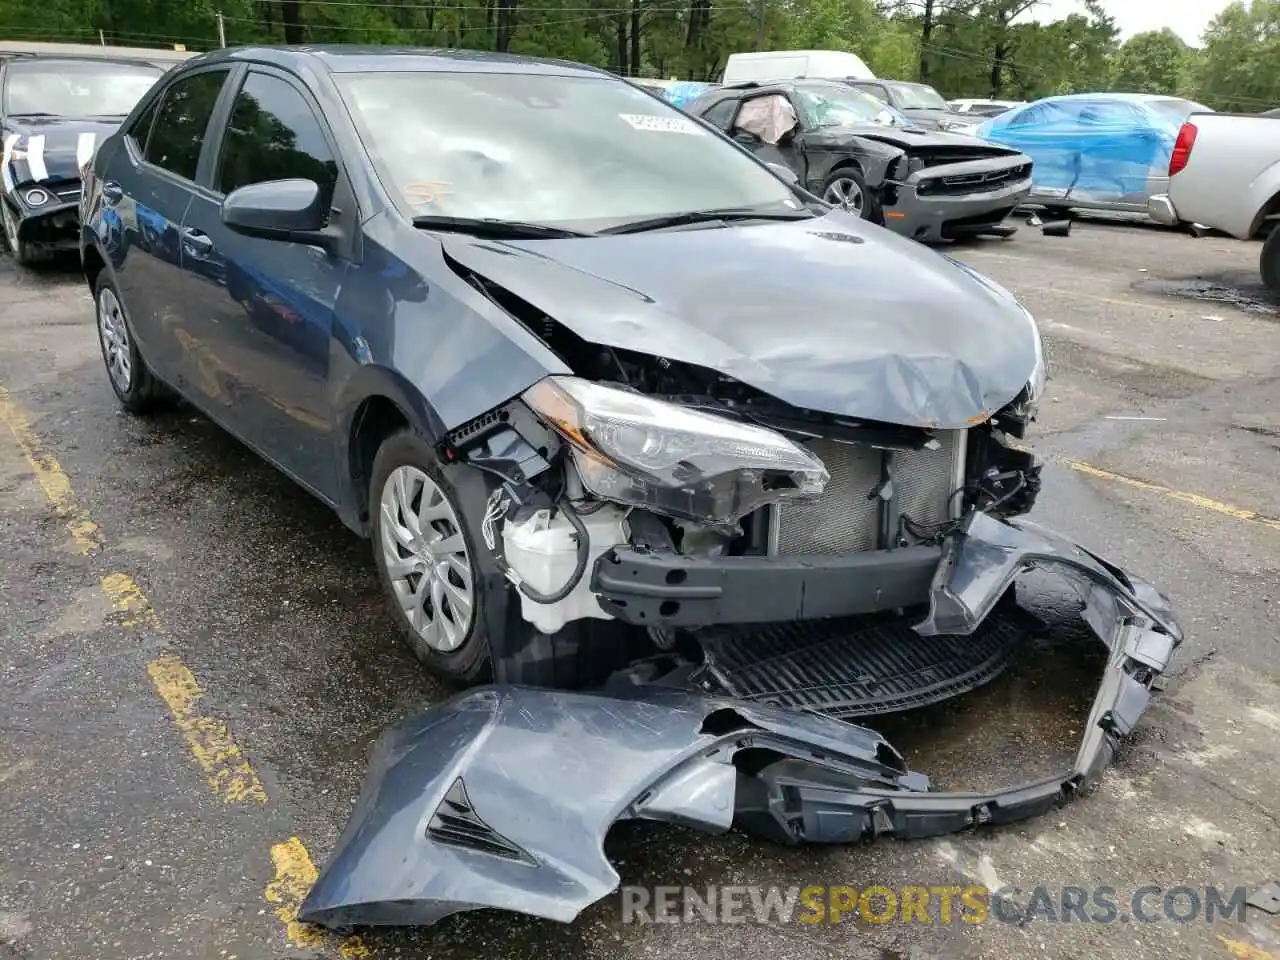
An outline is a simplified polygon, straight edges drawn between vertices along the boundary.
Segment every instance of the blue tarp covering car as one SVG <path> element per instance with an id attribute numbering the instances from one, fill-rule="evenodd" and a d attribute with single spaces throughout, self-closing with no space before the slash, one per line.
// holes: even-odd
<path id="1" fill-rule="evenodd" d="M 1034 162 L 1032 200 L 1056 205 L 1146 211 L 1148 194 L 1165 191 L 1169 159 L 1180 125 L 1191 113 L 1208 111 L 1207 107 L 1182 98 L 1137 94 L 1083 94 L 1045 98 L 985 120 L 976 135 L 1013 147 L 1031 156 Z"/>

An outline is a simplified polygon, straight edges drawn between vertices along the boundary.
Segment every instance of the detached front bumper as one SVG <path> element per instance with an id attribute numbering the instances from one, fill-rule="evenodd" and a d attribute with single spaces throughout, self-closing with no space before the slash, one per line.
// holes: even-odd
<path id="1" fill-rule="evenodd" d="M 1006 162 L 996 166 L 990 161 L 976 161 L 924 168 L 902 182 L 889 184 L 897 199 L 884 205 L 885 224 L 896 232 L 924 242 L 936 242 L 979 232 L 999 223 L 1030 195 L 1032 184 L 1031 175 L 1009 177 L 1010 170 L 1030 162 L 1026 159 L 1017 164 Z"/>
<path id="2" fill-rule="evenodd" d="M 14 216 L 19 239 L 45 252 L 77 251 L 79 236 L 79 198 L 72 200 L 57 200 L 35 207 L 18 204 Z"/>
<path id="3" fill-rule="evenodd" d="M 987 793 L 931 792 L 927 776 L 910 771 L 898 752 L 875 731 L 826 716 L 715 697 L 691 689 L 638 685 L 599 695 L 515 687 L 484 687 L 452 699 L 384 733 L 376 747 L 360 800 L 332 857 L 302 905 L 299 919 L 331 926 L 432 923 L 455 912 L 493 907 L 564 921 L 615 889 L 619 879 L 601 849 L 610 825 L 626 818 L 676 822 L 713 832 L 739 828 L 782 843 L 839 843 L 883 837 L 917 838 L 1014 821 L 1047 811 L 1087 789 L 1112 756 L 1119 738 L 1133 729 L 1182 635 L 1165 598 L 1154 588 L 1068 540 L 1028 522 L 1006 523 L 978 514 L 939 551 L 929 588 L 930 610 L 916 631 L 967 633 L 981 623 L 1023 570 L 1035 567 L 1060 573 L 1081 598 L 1083 618 L 1110 652 L 1074 763 L 1054 777 Z"/>

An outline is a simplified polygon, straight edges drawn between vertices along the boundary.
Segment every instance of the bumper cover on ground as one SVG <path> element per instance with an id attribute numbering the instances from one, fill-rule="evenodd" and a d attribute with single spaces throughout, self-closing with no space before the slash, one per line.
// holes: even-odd
<path id="1" fill-rule="evenodd" d="M 677 688 L 640 686 L 613 697 L 513 687 L 482 688 L 456 697 L 386 732 L 376 746 L 362 795 L 335 852 L 302 906 L 299 919 L 335 927 L 435 922 L 453 913 L 490 906 L 568 922 L 620 881 L 601 849 L 606 832 L 619 819 L 674 821 L 713 832 L 734 826 L 783 843 L 837 843 L 891 836 L 913 838 L 1014 821 L 1047 811 L 1086 787 L 1111 759 L 1118 738 L 1131 731 L 1182 636 L 1165 599 L 1154 588 L 1055 534 L 1025 522 L 1014 525 L 977 514 L 947 543 L 933 580 L 931 610 L 916 631 L 924 635 L 973 633 L 1021 572 L 1033 566 L 1060 573 L 1079 591 L 1084 619 L 1110 651 L 1074 764 L 1053 778 L 989 793 L 931 793 L 926 776 L 909 772 L 899 754 L 878 733 L 831 717 L 734 701 Z"/>

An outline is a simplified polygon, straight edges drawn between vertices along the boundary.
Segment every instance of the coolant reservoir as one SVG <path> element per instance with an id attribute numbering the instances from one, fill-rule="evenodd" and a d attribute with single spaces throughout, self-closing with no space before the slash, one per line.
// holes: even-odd
<path id="1" fill-rule="evenodd" d="M 561 511 L 556 511 L 554 519 L 549 510 L 540 510 L 521 522 L 505 522 L 502 529 L 503 550 L 507 563 L 528 586 L 542 594 L 552 594 L 563 588 L 573 575 L 577 556 L 577 532 Z M 589 534 L 589 558 L 581 579 L 565 598 L 553 604 L 540 604 L 520 593 L 523 618 L 544 633 L 556 632 L 569 622 L 587 617 L 611 619 L 600 607 L 590 588 L 591 575 L 598 558 L 611 548 L 628 541 L 625 510 L 606 503 L 594 512 L 579 515 Z"/>

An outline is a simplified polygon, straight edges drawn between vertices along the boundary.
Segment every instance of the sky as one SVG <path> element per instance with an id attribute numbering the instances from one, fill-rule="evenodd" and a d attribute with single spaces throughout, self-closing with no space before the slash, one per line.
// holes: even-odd
<path id="1" fill-rule="evenodd" d="M 1123 40 L 1136 33 L 1169 27 L 1191 45 L 1199 46 L 1201 36 L 1210 19 L 1227 6 L 1230 0 L 1103 0 L 1103 5 L 1116 22 Z M 1046 0 L 1033 12 L 1034 19 L 1044 22 L 1060 19 L 1074 12 L 1083 12 L 1083 4 L 1077 0 Z"/>

